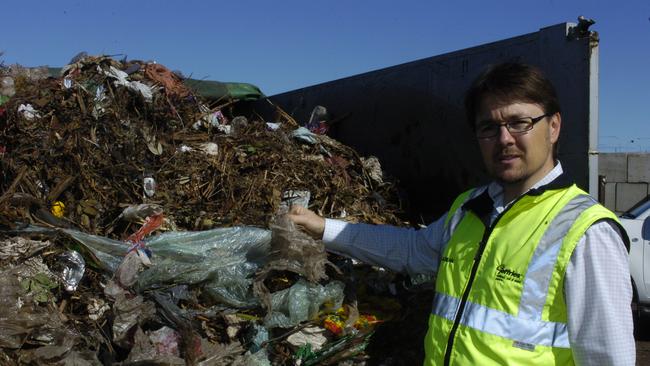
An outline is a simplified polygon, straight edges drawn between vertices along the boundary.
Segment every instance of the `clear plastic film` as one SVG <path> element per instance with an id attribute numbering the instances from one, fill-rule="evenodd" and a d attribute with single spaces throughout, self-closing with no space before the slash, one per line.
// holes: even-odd
<path id="1" fill-rule="evenodd" d="M 301 322 L 315 318 L 322 306 L 327 305 L 332 310 L 341 306 L 344 295 L 344 284 L 338 281 L 332 281 L 324 285 L 314 284 L 301 279 L 290 288 L 276 292 L 271 295 L 272 310 L 265 319 L 264 323 L 265 327 L 270 328 L 276 327 L 289 328 L 297 325 Z"/>
<path id="2" fill-rule="evenodd" d="M 234 307 L 247 307 L 259 304 L 250 290 L 253 273 L 267 261 L 272 232 L 264 229 L 252 227 L 232 227 L 193 232 L 169 232 L 144 240 L 145 245 L 152 253 L 151 266 L 139 273 L 133 288 L 139 291 L 152 289 L 173 287 L 180 284 L 191 285 L 201 285 L 209 296 L 216 302 L 221 302 Z M 115 272 L 126 255 L 129 246 L 123 242 L 70 230 L 64 231 L 81 244 L 96 258 L 99 266 L 111 272 Z"/>
<path id="3" fill-rule="evenodd" d="M 82 256 L 77 251 L 68 251 L 60 255 L 58 259 L 60 265 L 63 267 L 60 275 L 65 289 L 70 292 L 76 290 L 85 272 L 85 262 Z"/>

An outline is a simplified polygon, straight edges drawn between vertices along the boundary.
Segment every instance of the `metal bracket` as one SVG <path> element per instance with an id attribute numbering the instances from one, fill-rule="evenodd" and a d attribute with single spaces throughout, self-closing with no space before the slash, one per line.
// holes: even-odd
<path id="1" fill-rule="evenodd" d="M 590 29 L 588 28 L 596 22 L 592 19 L 588 19 L 583 16 L 578 16 L 578 24 L 570 28 L 567 37 L 572 40 L 576 40 L 588 37 L 593 41 L 598 42 L 599 38 L 597 32 L 588 30 Z"/>

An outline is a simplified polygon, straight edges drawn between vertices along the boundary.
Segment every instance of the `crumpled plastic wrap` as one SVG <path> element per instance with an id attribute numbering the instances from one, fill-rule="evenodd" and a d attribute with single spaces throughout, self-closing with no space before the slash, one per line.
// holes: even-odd
<path id="1" fill-rule="evenodd" d="M 300 274 L 308 280 L 313 282 L 328 278 L 325 272 L 325 265 L 334 265 L 327 260 L 327 253 L 323 243 L 312 238 L 304 232 L 297 229 L 294 223 L 285 215 L 277 215 L 269 225 L 272 231 L 271 252 L 269 263 L 265 266 L 265 270 L 287 270 Z"/>
<path id="2" fill-rule="evenodd" d="M 332 281 L 324 285 L 314 284 L 301 279 L 289 288 L 281 291 L 276 292 L 271 295 L 272 310 L 266 317 L 264 323 L 265 327 L 270 328 L 276 327 L 289 328 L 297 325 L 301 322 L 316 318 L 321 307 L 325 304 L 331 305 L 332 309 L 336 309 L 342 305 L 344 294 L 344 283 L 337 281 Z"/>
<path id="3" fill-rule="evenodd" d="M 145 332 L 139 328 L 136 331 L 134 337 L 134 346 L 129 354 L 127 362 L 136 362 L 171 365 L 186 365 L 185 360 L 180 358 L 179 347 L 179 334 L 171 328 L 165 326 L 155 331 L 149 331 Z"/>
<path id="4" fill-rule="evenodd" d="M 70 292 L 75 291 L 83 276 L 85 271 L 85 262 L 82 256 L 77 251 L 70 251 L 63 253 L 59 256 L 58 261 L 63 268 L 61 269 L 60 278 L 66 290 Z"/>
<path id="5" fill-rule="evenodd" d="M 126 207 L 120 215 L 119 218 L 123 219 L 130 222 L 143 222 L 147 217 L 160 215 L 163 213 L 163 209 L 161 205 L 148 203 L 146 204 L 141 204 L 133 205 Z"/>
<path id="6" fill-rule="evenodd" d="M 124 288 L 130 288 L 138 281 L 139 275 L 145 268 L 151 264 L 147 255 L 142 249 L 136 249 L 138 250 L 133 250 L 127 253 L 117 270 L 115 271 L 113 279 Z"/>
<path id="7" fill-rule="evenodd" d="M 328 260 L 323 242 L 315 240 L 302 231 L 297 229 L 296 225 L 282 212 L 275 216 L 270 225 L 272 231 L 271 252 L 269 256 L 269 260 L 258 274 L 253 285 L 255 294 L 259 297 L 269 313 L 276 311 L 269 291 L 264 282 L 267 277 L 274 271 L 289 271 L 299 274 L 310 282 L 316 282 L 328 278 L 324 268 L 329 265 L 338 271 L 337 267 Z M 278 322 L 284 324 L 294 324 L 293 320 Z"/>
<path id="8" fill-rule="evenodd" d="M 258 268 L 266 262 L 269 252 L 271 232 L 264 229 L 252 227 L 232 227 L 193 232 L 168 232 L 145 240 L 145 245 L 152 253 L 151 261 L 152 265 L 138 274 L 134 287 L 138 291 L 173 287 L 180 284 L 191 285 L 202 285 L 207 295 L 215 301 L 239 308 L 255 306 L 259 304 L 250 290 L 253 275 Z M 71 230 L 63 230 L 81 244 L 96 258 L 99 265 L 110 272 L 115 272 L 127 253 L 128 245 L 123 242 Z"/>

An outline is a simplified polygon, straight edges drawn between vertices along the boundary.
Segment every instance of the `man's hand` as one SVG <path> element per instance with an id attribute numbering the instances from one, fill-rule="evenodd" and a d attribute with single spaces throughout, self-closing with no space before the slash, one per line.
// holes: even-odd
<path id="1" fill-rule="evenodd" d="M 307 208 L 297 205 L 292 205 L 287 215 L 291 221 L 292 221 L 316 240 L 322 239 L 325 226 L 325 219 Z"/>

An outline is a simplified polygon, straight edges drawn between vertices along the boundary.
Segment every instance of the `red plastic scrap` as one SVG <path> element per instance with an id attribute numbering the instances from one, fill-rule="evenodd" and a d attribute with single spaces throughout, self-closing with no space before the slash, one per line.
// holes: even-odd
<path id="1" fill-rule="evenodd" d="M 164 218 L 163 214 L 156 215 L 148 216 L 145 220 L 145 222 L 141 228 L 137 231 L 128 237 L 126 241 L 132 244 L 132 246 L 129 251 L 131 251 L 137 248 L 144 248 L 143 238 L 147 235 L 159 228 L 162 225 Z"/>
<path id="2" fill-rule="evenodd" d="M 329 130 L 329 126 L 326 121 L 321 121 L 317 123 L 313 123 L 307 126 L 310 131 L 316 134 L 318 134 L 322 135 L 327 134 L 328 130 Z"/>

